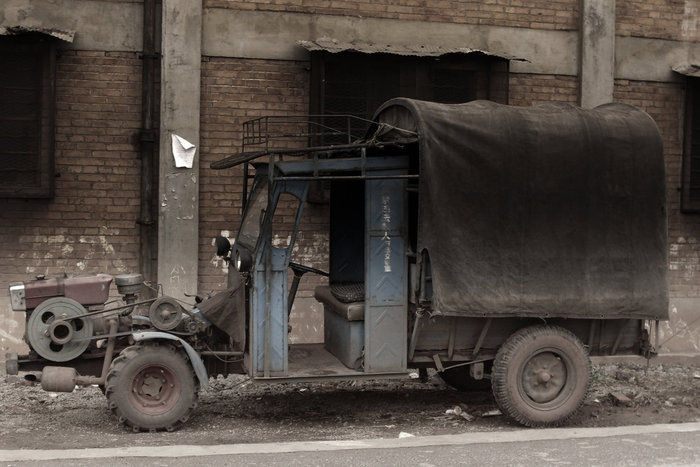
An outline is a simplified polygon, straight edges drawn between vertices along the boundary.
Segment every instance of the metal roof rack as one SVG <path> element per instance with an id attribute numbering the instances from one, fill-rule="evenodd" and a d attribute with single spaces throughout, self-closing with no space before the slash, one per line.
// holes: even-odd
<path id="1" fill-rule="evenodd" d="M 385 162 L 374 160 L 368 163 L 367 150 L 402 146 L 402 144 L 364 140 L 368 128 L 372 121 L 351 115 L 307 115 L 301 116 L 281 115 L 279 116 L 266 116 L 246 121 L 242 126 L 242 143 L 241 152 L 211 163 L 210 167 L 218 171 L 244 164 L 244 203 L 247 193 L 248 179 L 252 177 L 249 172 L 249 163 L 265 157 L 270 166 L 269 175 L 277 174 L 274 178 L 301 179 L 374 178 L 366 174 L 366 170 L 381 166 L 389 167 L 398 163 L 406 165 L 405 159 L 392 162 L 387 158 L 380 158 Z M 305 159 L 290 164 L 289 157 L 302 157 Z M 343 163 L 329 163 L 331 159 L 344 159 Z M 412 178 L 418 176 L 402 174 L 401 178 Z M 358 173 L 351 175 L 347 173 L 353 171 Z M 334 171 L 335 175 L 328 174 Z"/>

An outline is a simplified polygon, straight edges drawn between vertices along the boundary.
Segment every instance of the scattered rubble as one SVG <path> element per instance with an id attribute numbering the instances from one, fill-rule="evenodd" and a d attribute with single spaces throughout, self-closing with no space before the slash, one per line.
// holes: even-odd
<path id="1" fill-rule="evenodd" d="M 461 405 L 454 406 L 454 408 L 446 410 L 445 414 L 449 416 L 453 416 L 460 417 L 469 422 L 473 421 L 477 418 L 471 415 L 466 411 L 468 408 L 465 403 Z"/>
<path id="2" fill-rule="evenodd" d="M 192 417 L 181 430 L 171 433 L 151 433 L 133 434 L 120 425 L 108 409 L 105 398 L 97 387 L 78 388 L 74 393 L 48 393 L 35 386 L 29 386 L 20 378 L 0 376 L 0 449 L 137 446 L 157 444 L 203 444 L 375 438 L 398 438 L 402 433 L 419 436 L 482 431 L 521 430 L 521 426 L 501 415 L 490 392 L 458 392 L 446 385 L 435 372 L 431 372 L 425 384 L 418 378 L 316 383 L 257 384 L 243 376 L 235 375 L 210 379 L 210 388 L 201 391 L 199 404 Z M 700 421 L 700 369 L 675 366 L 600 365 L 594 367 L 589 395 L 582 409 L 570 422 L 571 426 L 611 426 Z M 626 397 L 630 401 L 618 406 L 610 394 Z"/>
<path id="3" fill-rule="evenodd" d="M 611 391 L 610 396 L 613 401 L 614 405 L 630 406 L 633 404 L 631 399 L 624 394 L 620 392 L 612 392 Z"/>

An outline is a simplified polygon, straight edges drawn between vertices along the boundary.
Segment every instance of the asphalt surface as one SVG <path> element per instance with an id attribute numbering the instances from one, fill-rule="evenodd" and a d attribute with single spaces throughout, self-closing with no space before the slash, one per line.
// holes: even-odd
<path id="1" fill-rule="evenodd" d="M 365 467 L 376 466 L 447 467 L 452 466 L 511 467 L 552 465 L 575 466 L 653 467 L 687 467 L 700 465 L 700 422 L 693 423 L 597 428 L 527 429 L 503 433 L 482 432 L 451 435 L 384 439 L 192 446 L 183 445 L 94 449 L 40 450 L 0 450 L 0 464 L 4 466 L 103 466 L 107 465 L 132 466 L 184 466 L 199 465 L 288 467 L 341 466 Z"/>

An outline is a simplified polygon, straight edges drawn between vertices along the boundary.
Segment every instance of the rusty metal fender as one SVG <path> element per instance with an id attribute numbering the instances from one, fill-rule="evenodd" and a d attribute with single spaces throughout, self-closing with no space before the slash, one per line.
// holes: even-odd
<path id="1" fill-rule="evenodd" d="M 180 343 L 184 348 L 189 358 L 198 379 L 200 383 L 200 387 L 205 388 L 209 386 L 207 372 L 200 356 L 187 342 L 180 338 L 171 334 L 163 332 L 158 332 L 148 331 L 135 333 L 133 335 L 134 340 L 138 342 L 162 339 L 176 341 Z"/>

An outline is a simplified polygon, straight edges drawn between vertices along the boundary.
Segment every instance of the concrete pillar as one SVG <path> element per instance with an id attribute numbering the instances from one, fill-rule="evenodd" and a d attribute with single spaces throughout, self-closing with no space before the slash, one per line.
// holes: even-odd
<path id="1" fill-rule="evenodd" d="M 580 56 L 579 61 L 580 95 L 579 104 L 585 108 L 591 108 L 606 103 L 612 102 L 613 98 L 615 54 L 615 0 L 581 0 Z"/>
<path id="2" fill-rule="evenodd" d="M 202 19 L 202 0 L 163 0 L 162 11 L 162 49 L 160 123 L 160 147 L 158 241 L 158 282 L 163 285 L 165 294 L 181 299 L 184 293 L 196 293 L 198 278 L 198 225 L 199 141 Z M 191 168 L 177 168 L 174 161 L 172 138 L 173 133 L 196 145 L 196 155 Z"/>

